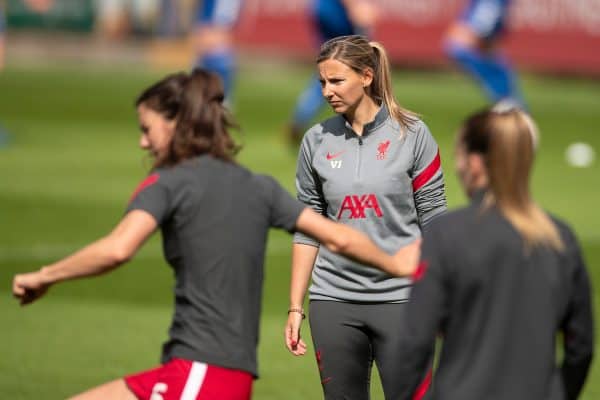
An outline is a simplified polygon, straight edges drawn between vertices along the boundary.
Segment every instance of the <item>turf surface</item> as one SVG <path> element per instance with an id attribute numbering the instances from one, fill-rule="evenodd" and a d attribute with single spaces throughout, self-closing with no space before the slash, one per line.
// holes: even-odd
<path id="1" fill-rule="evenodd" d="M 59 66 L 30 68 L 10 67 L 0 75 L 0 124 L 10 135 L 8 144 L 0 148 L 0 282 L 0 309 L 4 325 L 0 331 L 0 397 L 15 399 L 58 399 L 130 372 L 145 369 L 157 363 L 161 343 L 165 338 L 170 316 L 172 276 L 161 257 L 160 242 L 155 236 L 131 263 L 103 278 L 68 283 L 51 289 L 50 294 L 39 303 L 21 310 L 9 294 L 12 275 L 56 260 L 110 230 L 122 214 L 126 201 L 150 164 L 137 148 L 138 134 L 132 101 L 139 91 L 163 75 L 164 71 L 101 69 Z M 567 166 L 563 154 L 569 142 L 586 141 L 600 151 L 600 81 L 527 76 L 524 81 L 524 91 L 543 134 L 533 184 L 535 197 L 546 208 L 570 222 L 579 236 L 596 289 L 600 291 L 600 212 L 600 163 L 584 170 Z M 296 151 L 288 147 L 282 133 L 296 96 L 311 71 L 305 67 L 246 65 L 241 70 L 235 104 L 245 146 L 239 160 L 257 171 L 270 173 L 292 191 Z M 273 231 L 269 243 L 260 346 L 261 379 L 255 385 L 255 399 L 317 399 L 321 393 L 313 355 L 295 359 L 283 347 L 282 328 L 286 317 L 290 243 L 288 235 Z M 452 145 L 456 126 L 465 115 L 485 103 L 477 88 L 462 76 L 451 73 L 395 71 L 395 90 L 403 105 L 421 113 L 441 146 L 450 206 L 459 206 L 465 202 L 453 173 Z M 600 399 L 600 369 L 598 361 L 592 371 L 582 399 Z M 373 399 L 383 399 L 378 379 L 373 379 Z M 600 313 L 597 295 L 595 309 Z"/>

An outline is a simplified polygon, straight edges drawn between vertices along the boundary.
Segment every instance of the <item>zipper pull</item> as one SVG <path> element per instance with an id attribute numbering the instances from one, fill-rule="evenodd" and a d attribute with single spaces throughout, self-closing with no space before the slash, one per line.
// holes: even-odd
<path id="1" fill-rule="evenodd" d="M 358 144 L 362 146 L 363 145 L 363 141 L 361 137 L 359 137 L 358 140 Z"/>

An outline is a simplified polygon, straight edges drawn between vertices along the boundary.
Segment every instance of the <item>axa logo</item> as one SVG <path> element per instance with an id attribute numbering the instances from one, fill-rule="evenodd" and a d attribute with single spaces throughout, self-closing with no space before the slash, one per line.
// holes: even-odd
<path id="1" fill-rule="evenodd" d="M 378 152 L 376 156 L 377 160 L 381 160 L 385 159 L 387 151 L 388 151 L 390 143 L 390 140 L 386 140 L 388 141 L 381 142 L 378 146 L 377 148 Z"/>
<path id="2" fill-rule="evenodd" d="M 342 160 L 338 158 L 346 151 L 345 150 L 334 153 L 327 152 L 326 157 L 327 160 L 330 161 L 331 168 L 337 169 L 341 168 L 342 164 Z"/>
<path id="3" fill-rule="evenodd" d="M 349 195 L 344 198 L 341 204 L 337 217 L 338 220 L 345 216 L 349 219 L 366 218 L 367 216 L 366 212 L 370 209 L 372 214 L 373 213 L 378 217 L 382 217 L 383 215 L 376 196 L 375 194 L 365 194 L 361 195 Z"/>

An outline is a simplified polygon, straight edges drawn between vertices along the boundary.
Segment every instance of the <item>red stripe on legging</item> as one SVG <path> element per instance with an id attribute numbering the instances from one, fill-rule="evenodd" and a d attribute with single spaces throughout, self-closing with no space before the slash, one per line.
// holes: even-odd
<path id="1" fill-rule="evenodd" d="M 429 388 L 431 383 L 432 375 L 432 370 L 430 369 L 427 374 L 426 376 L 417 388 L 413 396 L 412 400 L 419 400 L 423 399 Z"/>

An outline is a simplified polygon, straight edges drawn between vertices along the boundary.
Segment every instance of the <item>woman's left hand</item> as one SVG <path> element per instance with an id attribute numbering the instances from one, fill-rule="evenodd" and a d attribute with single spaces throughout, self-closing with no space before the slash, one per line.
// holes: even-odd
<path id="1" fill-rule="evenodd" d="M 31 303 L 44 295 L 50 286 L 44 278 L 42 270 L 39 271 L 15 275 L 12 287 L 13 296 L 19 300 L 21 305 L 25 305 Z"/>
<path id="2" fill-rule="evenodd" d="M 303 318 L 303 314 L 296 312 L 291 312 L 288 314 L 288 318 L 285 329 L 285 341 L 287 349 L 295 356 L 300 356 L 305 354 L 307 349 L 305 342 L 301 339 L 300 334 L 300 330 Z"/>

